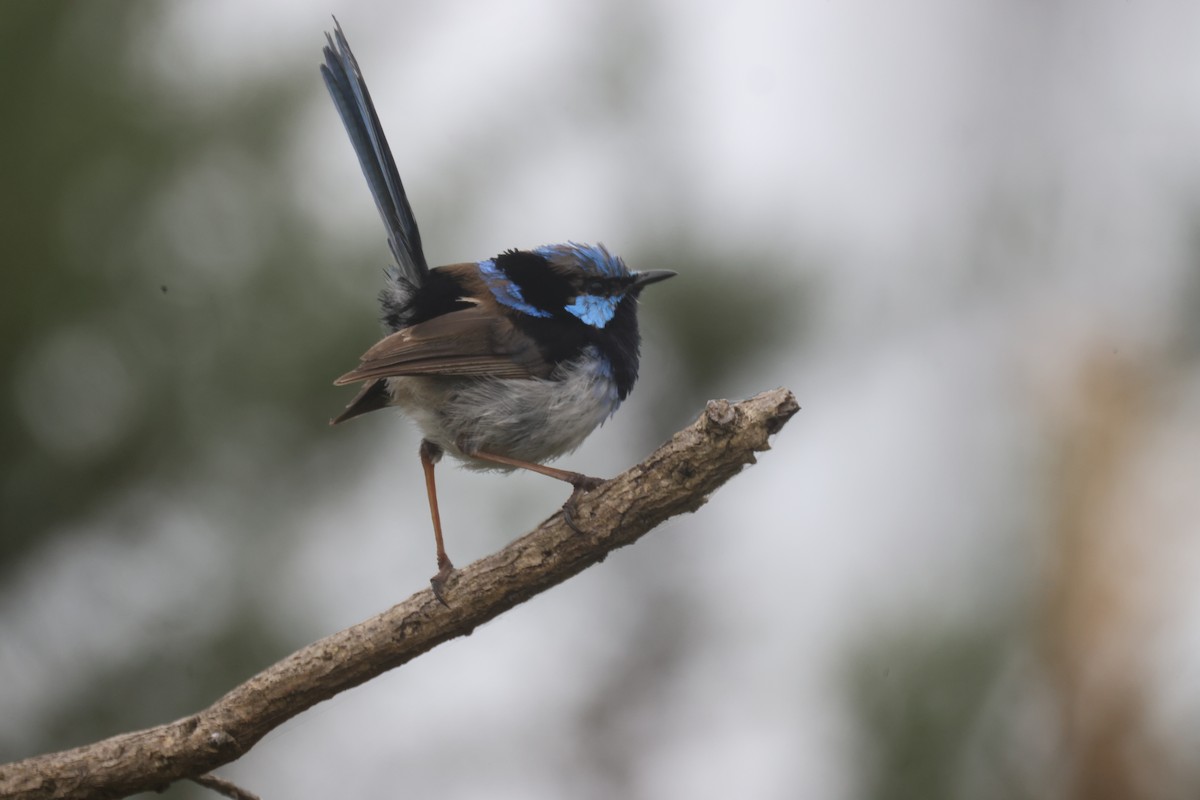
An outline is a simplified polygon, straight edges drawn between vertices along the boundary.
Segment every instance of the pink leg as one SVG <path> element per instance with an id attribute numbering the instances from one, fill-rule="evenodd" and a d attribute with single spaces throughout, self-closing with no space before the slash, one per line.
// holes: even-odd
<path id="1" fill-rule="evenodd" d="M 476 451 L 469 454 L 473 458 L 532 471 L 571 484 L 574 488 L 571 496 L 563 505 L 564 520 L 570 528 L 578 534 L 584 534 L 575 522 L 573 508 L 579 494 L 595 488 L 604 482 L 603 479 L 592 477 L 575 472 L 560 469 L 482 451 Z"/>
<path id="2" fill-rule="evenodd" d="M 428 499 L 435 536 L 437 562 L 439 570 L 431 581 L 435 596 L 445 605 L 442 590 L 448 577 L 454 572 L 454 567 L 445 550 L 437 498 L 434 472 L 436 464 L 442 454 L 441 448 L 425 439 L 420 446 L 419 453 L 424 473 Z"/>

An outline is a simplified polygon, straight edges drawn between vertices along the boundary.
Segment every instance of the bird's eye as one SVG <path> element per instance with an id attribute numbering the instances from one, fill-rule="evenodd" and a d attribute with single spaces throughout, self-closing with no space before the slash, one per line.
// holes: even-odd
<path id="1" fill-rule="evenodd" d="M 587 279 L 583 285 L 583 294 L 600 296 L 606 294 L 606 285 L 602 280 L 596 279 Z"/>

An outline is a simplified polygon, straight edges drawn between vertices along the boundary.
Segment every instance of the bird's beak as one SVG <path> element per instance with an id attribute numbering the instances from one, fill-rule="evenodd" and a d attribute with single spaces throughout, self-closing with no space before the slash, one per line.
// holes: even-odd
<path id="1" fill-rule="evenodd" d="M 670 270 L 649 270 L 651 271 L 636 272 L 633 286 L 639 289 L 647 285 L 668 279 L 677 275 L 677 272 Z"/>

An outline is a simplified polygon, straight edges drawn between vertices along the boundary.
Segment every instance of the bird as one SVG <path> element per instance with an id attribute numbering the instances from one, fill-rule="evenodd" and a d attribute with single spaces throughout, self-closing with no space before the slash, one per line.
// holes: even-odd
<path id="1" fill-rule="evenodd" d="M 430 581 L 439 601 L 455 567 L 446 552 L 436 492 L 435 466 L 446 453 L 470 469 L 509 472 L 523 468 L 569 483 L 574 489 L 564 508 L 568 524 L 575 527 L 569 511 L 577 496 L 602 482 L 584 474 L 549 466 L 545 463 L 574 450 L 621 406 L 638 379 L 640 343 L 637 312 L 639 294 L 645 287 L 677 275 L 671 270 L 634 271 L 605 247 L 571 241 L 528 249 L 511 249 L 480 261 L 428 267 L 417 223 L 364 78 L 339 22 L 334 18 L 334 34 L 327 33 L 320 73 L 348 134 L 385 229 L 392 258 L 379 299 L 386 335 L 362 355 L 358 366 L 335 379 L 335 385 L 361 384 L 358 392 L 331 426 L 386 407 L 395 407 L 415 422 L 423 437 L 418 449 L 434 533 L 438 571 Z"/>

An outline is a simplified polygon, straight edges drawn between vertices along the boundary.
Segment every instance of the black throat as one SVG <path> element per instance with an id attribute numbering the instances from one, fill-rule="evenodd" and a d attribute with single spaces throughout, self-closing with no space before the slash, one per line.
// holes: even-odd
<path id="1" fill-rule="evenodd" d="M 595 347 L 611 367 L 619 398 L 624 400 L 631 390 L 638 376 L 640 340 L 638 325 L 636 290 L 626 295 L 620 302 L 612 319 L 601 329 L 582 321 L 564 308 L 577 293 L 570 281 L 550 264 L 543 255 L 531 251 L 510 250 L 496 257 L 495 263 L 519 289 L 524 300 L 535 308 L 546 311 L 550 316 L 517 315 L 517 323 L 538 345 L 545 359 L 556 364 L 575 359 L 589 346 Z"/>
<path id="2" fill-rule="evenodd" d="M 612 320 L 603 329 L 586 324 L 569 314 L 545 318 L 521 315 L 515 319 L 515 324 L 535 342 L 547 362 L 557 364 L 576 359 L 589 347 L 594 347 L 610 366 L 619 397 L 623 401 L 631 390 L 638 376 L 640 339 L 636 312 L 637 300 L 629 294 L 619 304 Z"/>

